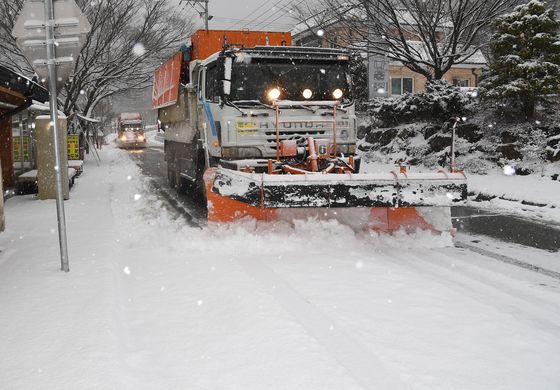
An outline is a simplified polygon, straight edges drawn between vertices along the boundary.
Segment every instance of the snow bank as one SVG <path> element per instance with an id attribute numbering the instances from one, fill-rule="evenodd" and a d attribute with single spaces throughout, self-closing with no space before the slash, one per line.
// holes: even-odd
<path id="1" fill-rule="evenodd" d="M 494 209 L 501 209 L 521 215 L 543 219 L 560 223 L 560 181 L 551 180 L 549 176 L 541 177 L 537 175 L 520 176 L 512 175 L 506 168 L 503 172 L 495 171 L 487 175 L 468 175 L 468 185 L 469 191 L 474 193 L 476 198 L 480 193 L 486 197 L 491 196 L 496 198 L 486 202 L 476 202 L 474 206 L 481 206 Z"/>

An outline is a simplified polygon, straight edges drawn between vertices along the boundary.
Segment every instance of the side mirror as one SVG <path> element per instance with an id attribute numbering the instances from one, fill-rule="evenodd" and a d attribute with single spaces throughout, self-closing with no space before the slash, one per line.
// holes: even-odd
<path id="1" fill-rule="evenodd" d="M 228 97 L 231 93 L 231 84 L 232 68 L 232 64 L 233 62 L 231 57 L 226 57 L 224 61 L 224 78 L 222 82 L 223 92 L 224 96 Z"/>

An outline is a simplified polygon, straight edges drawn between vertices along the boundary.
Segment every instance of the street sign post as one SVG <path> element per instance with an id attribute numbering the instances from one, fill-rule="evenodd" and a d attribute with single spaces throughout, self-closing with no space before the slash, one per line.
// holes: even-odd
<path id="1" fill-rule="evenodd" d="M 16 40 L 18 46 L 40 77 L 46 80 L 48 76 L 48 67 L 47 48 L 48 44 L 47 31 L 50 26 L 54 26 L 54 35 L 56 50 L 54 61 L 57 66 L 57 87 L 61 88 L 70 75 L 81 49 L 91 28 L 88 20 L 73 0 L 49 0 L 56 19 L 51 19 L 47 15 L 45 0 L 27 0 L 24 4 L 19 17 L 16 21 L 12 33 Z"/>
<path id="2" fill-rule="evenodd" d="M 69 272 L 69 268 L 64 201 L 61 149 L 59 143 L 59 129 L 57 99 L 57 87 L 61 87 L 69 77 L 75 61 L 91 28 L 87 19 L 73 0 L 26 0 L 12 32 L 17 44 L 40 77 L 48 79 L 50 98 L 50 105 L 54 152 L 55 158 L 56 196 L 61 267 L 64 272 Z"/>

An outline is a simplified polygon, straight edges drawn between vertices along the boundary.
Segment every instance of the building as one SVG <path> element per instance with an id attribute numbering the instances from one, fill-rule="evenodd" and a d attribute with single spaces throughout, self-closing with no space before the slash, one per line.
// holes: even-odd
<path id="1" fill-rule="evenodd" d="M 0 215 L 0 231 L 4 230 L 4 213 L 3 206 L 4 188 L 11 187 L 15 184 L 14 171 L 13 149 L 12 126 L 12 117 L 32 106 L 35 102 L 46 103 L 49 99 L 49 95 L 47 90 L 30 80 L 16 73 L 5 67 L 0 65 L 0 167 L 2 174 L 2 179 L 0 182 Z"/>
<path id="2" fill-rule="evenodd" d="M 294 45 L 305 46 L 330 47 L 344 47 L 351 48 L 357 51 L 362 51 L 366 56 L 367 50 L 357 31 L 350 31 L 335 21 L 321 24 L 320 34 L 316 33 L 319 29 L 305 23 L 298 24 L 293 32 Z M 387 85 L 389 95 L 394 96 L 406 93 L 417 93 L 425 90 L 426 77 L 411 70 L 398 61 L 389 61 L 389 79 Z M 473 88 L 478 87 L 478 81 L 483 69 L 488 64 L 481 51 L 477 51 L 473 56 L 463 63 L 455 65 L 444 75 L 443 79 L 454 85 L 466 88 Z M 428 58 L 426 47 L 418 37 L 411 35 L 406 37 L 409 45 L 414 48 L 422 55 Z M 437 34 L 442 40 L 444 32 L 443 28 Z"/>

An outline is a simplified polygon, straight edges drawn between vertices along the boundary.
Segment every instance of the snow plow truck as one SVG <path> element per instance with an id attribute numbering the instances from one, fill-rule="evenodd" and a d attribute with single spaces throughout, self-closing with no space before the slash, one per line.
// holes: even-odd
<path id="1" fill-rule="evenodd" d="M 268 221 L 303 219 L 310 217 L 325 219 L 335 218 L 354 227 L 382 231 L 425 229 L 439 232 L 451 230 L 450 206 L 466 201 L 467 185 L 465 174 L 454 170 L 429 173 L 411 173 L 400 167 L 388 173 L 360 173 L 360 158 L 356 154 L 357 124 L 352 95 L 349 53 L 340 49 L 291 46 L 290 32 L 199 30 L 191 38 L 191 43 L 158 68 L 154 75 L 153 108 L 157 109 L 160 126 L 164 131 L 164 148 L 169 184 L 179 191 L 202 195 L 208 207 L 208 220 L 212 222 L 228 222 L 247 217 Z"/>
<path id="2" fill-rule="evenodd" d="M 132 147 L 137 148 L 145 148 L 147 144 L 144 131 L 144 126 L 141 114 L 139 113 L 121 113 L 117 119 L 117 136 L 116 140 L 118 148 L 128 148 Z"/>

